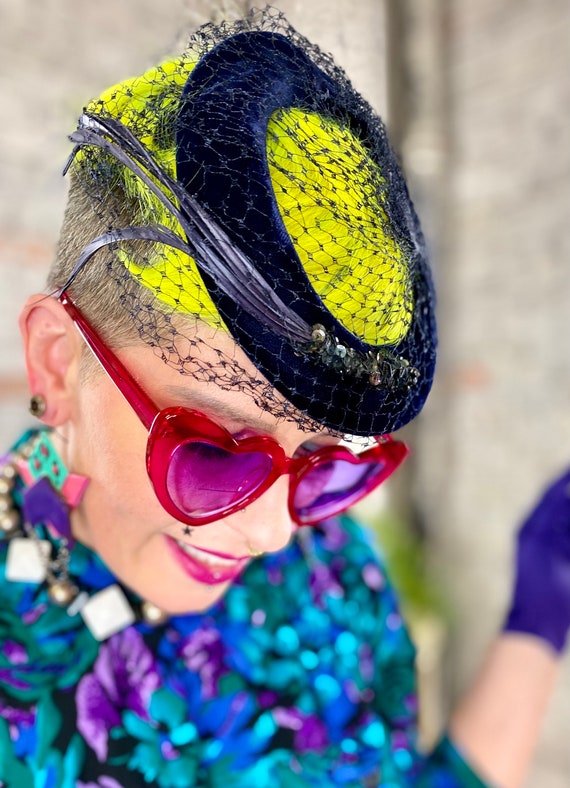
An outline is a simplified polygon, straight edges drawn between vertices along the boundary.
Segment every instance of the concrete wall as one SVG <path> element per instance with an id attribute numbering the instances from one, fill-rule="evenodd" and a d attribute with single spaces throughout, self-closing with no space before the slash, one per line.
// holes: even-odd
<path id="1" fill-rule="evenodd" d="M 457 697 L 473 675 L 496 628 L 501 624 L 511 584 L 512 533 L 544 482 L 570 460 L 570 363 L 567 347 L 570 330 L 570 154 L 568 123 L 570 115 L 570 4 L 565 0 L 511 2 L 427 0 L 398 4 L 407 8 L 407 74 L 412 97 L 403 149 L 412 183 L 434 248 L 441 336 L 440 361 L 433 395 L 417 426 L 416 491 L 434 567 L 454 603 L 455 616 L 446 675 L 451 696 Z M 561 788 L 570 785 L 570 661 L 566 657 L 557 695 L 551 709 L 528 787 Z"/>

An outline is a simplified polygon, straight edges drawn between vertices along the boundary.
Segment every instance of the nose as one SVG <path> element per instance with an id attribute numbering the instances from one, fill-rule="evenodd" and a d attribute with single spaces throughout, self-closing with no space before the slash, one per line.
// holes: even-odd
<path id="1" fill-rule="evenodd" d="M 290 515 L 288 507 L 289 477 L 285 475 L 276 481 L 266 492 L 243 510 L 232 516 L 232 527 L 239 531 L 249 549 L 266 553 L 277 552 L 287 546 L 296 527 Z"/>

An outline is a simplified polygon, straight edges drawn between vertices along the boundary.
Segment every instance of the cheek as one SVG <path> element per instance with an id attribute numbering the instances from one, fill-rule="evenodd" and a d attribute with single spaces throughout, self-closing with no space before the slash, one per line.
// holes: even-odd
<path id="1" fill-rule="evenodd" d="M 155 497 L 146 473 L 145 458 L 147 434 L 136 416 L 113 385 L 104 380 L 86 390 L 81 397 L 81 418 L 74 432 L 70 469 L 85 475 L 91 480 L 85 500 L 85 514 L 91 530 L 94 526 L 89 511 L 96 512 L 102 523 L 96 528 L 112 529 L 125 528 L 132 517 L 144 518 L 145 513 L 154 513 Z"/>
<path id="2" fill-rule="evenodd" d="M 144 463 L 144 431 L 124 400 L 118 398 L 114 391 L 109 392 L 107 386 L 101 386 L 98 393 L 97 388 L 82 409 L 81 431 L 85 444 L 85 449 L 82 453 L 83 462 L 87 465 L 87 475 L 96 478 L 100 472 L 108 477 L 111 471 L 131 468 L 135 460 L 135 469 L 139 469 L 139 464 Z"/>

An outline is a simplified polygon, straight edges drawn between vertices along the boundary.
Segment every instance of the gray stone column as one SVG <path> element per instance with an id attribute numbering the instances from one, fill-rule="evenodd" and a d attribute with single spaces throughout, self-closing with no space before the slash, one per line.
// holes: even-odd
<path id="1" fill-rule="evenodd" d="M 397 126 L 405 164 L 432 248 L 439 296 L 440 358 L 433 395 L 415 427 L 414 501 L 421 514 L 434 572 L 446 588 L 453 607 L 446 675 L 449 702 L 456 700 L 473 676 L 489 642 L 501 624 L 510 591 L 513 531 L 548 477 L 570 461 L 570 364 L 566 347 L 570 329 L 570 153 L 567 130 L 570 105 L 570 7 L 566 1 L 508 3 L 429 0 L 422 4 L 396 0 L 390 5 L 399 35 L 392 86 L 396 92 Z M 563 788 L 570 783 L 569 662 L 567 657 L 558 691 L 551 707 L 528 787 Z"/>

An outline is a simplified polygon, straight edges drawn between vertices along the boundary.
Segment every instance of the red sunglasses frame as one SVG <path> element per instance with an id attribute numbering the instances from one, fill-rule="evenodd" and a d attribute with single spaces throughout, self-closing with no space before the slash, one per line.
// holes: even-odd
<path id="1" fill-rule="evenodd" d="M 147 430 L 146 467 L 149 478 L 159 501 L 165 510 L 176 519 L 191 526 L 203 525 L 230 515 L 244 508 L 258 498 L 282 475 L 290 474 L 288 505 L 291 518 L 299 525 L 312 525 L 325 518 L 319 516 L 302 518 L 294 507 L 294 493 L 301 479 L 312 469 L 323 462 L 339 460 L 358 465 L 364 463 L 384 463 L 383 471 L 374 476 L 351 496 L 347 496 L 337 514 L 355 504 L 389 477 L 409 453 L 406 444 L 386 436 L 378 437 L 374 446 L 357 455 L 342 445 L 325 446 L 307 455 L 296 458 L 289 458 L 279 443 L 269 436 L 260 435 L 237 439 L 228 431 L 201 412 L 179 406 L 175 406 L 160 410 L 86 319 L 64 290 L 58 299 L 80 332 L 86 343 Z M 271 467 L 265 480 L 237 501 L 202 516 L 189 515 L 176 505 L 168 491 L 168 473 L 173 456 L 178 448 L 189 441 L 189 436 L 195 441 L 204 441 L 233 454 L 256 452 L 266 455 L 271 460 Z"/>

